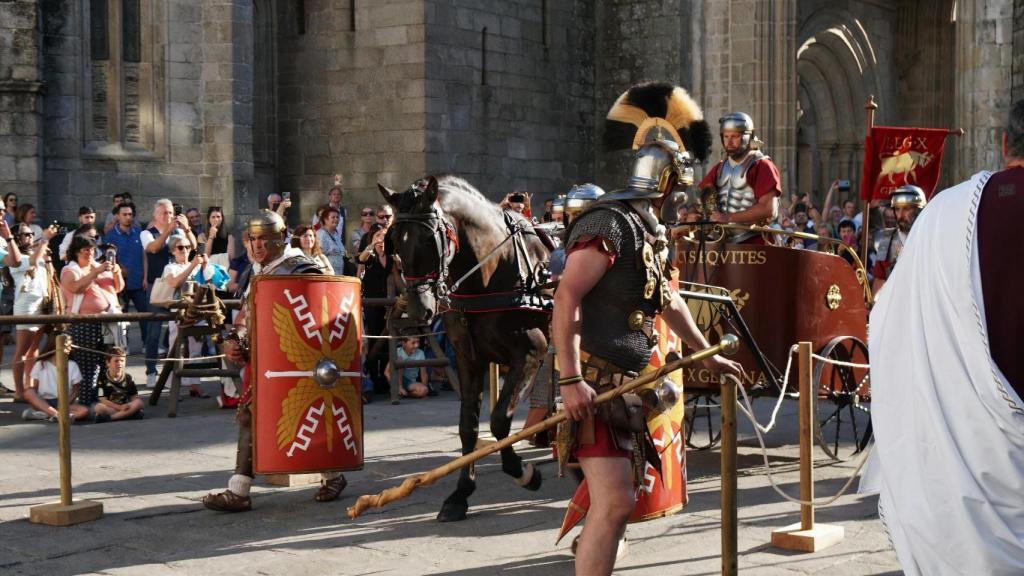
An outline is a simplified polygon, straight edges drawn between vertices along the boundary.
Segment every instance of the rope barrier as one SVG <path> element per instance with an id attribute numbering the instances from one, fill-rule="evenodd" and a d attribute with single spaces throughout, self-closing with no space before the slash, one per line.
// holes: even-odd
<path id="1" fill-rule="evenodd" d="M 176 362 L 180 361 L 185 362 L 212 360 L 224 358 L 225 354 L 217 354 L 219 355 L 174 358 L 170 357 L 152 359 L 144 357 L 144 361 L 166 362 Z M 113 357 L 114 355 L 108 352 L 72 344 L 72 348 L 97 354 L 108 357 Z M 132 355 L 128 354 L 125 356 L 139 356 L 139 354 Z"/>
<path id="2" fill-rule="evenodd" d="M 417 338 L 445 334 L 445 331 L 434 332 L 419 334 L 414 334 L 394 336 L 384 335 L 363 335 L 362 339 L 376 339 L 399 340 L 407 338 Z"/>
<path id="3" fill-rule="evenodd" d="M 829 498 L 810 501 L 805 501 L 799 498 L 793 497 L 783 491 L 775 481 L 768 458 L 768 452 L 760 428 L 754 419 L 749 416 L 752 412 L 752 406 L 746 391 L 735 376 L 726 375 L 722 378 L 730 378 L 736 381 L 736 385 L 740 390 L 746 408 L 742 410 L 755 425 L 754 429 L 761 449 L 766 475 L 772 487 L 780 496 L 789 501 L 798 504 L 818 507 L 830 505 L 844 495 L 863 468 L 871 451 L 870 447 L 864 451 L 856 468 L 853 473 L 836 494 Z"/>

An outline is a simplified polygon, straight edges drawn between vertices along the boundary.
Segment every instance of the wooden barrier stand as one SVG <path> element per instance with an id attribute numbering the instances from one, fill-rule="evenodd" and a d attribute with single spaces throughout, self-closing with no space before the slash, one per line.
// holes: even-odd
<path id="1" fill-rule="evenodd" d="M 812 344 L 808 342 L 800 342 L 798 346 L 799 407 L 800 459 L 800 499 L 805 502 L 811 502 L 814 498 L 812 425 L 815 417 L 815 403 L 817 391 L 812 384 Z M 814 552 L 840 542 L 844 537 L 844 529 L 841 525 L 815 524 L 813 504 L 801 504 L 801 522 L 772 531 L 771 544 L 784 549 L 808 552 Z"/>
<path id="2" fill-rule="evenodd" d="M 723 382 L 720 393 L 721 439 L 720 471 L 721 479 L 721 575 L 726 576 L 735 576 L 738 571 L 737 483 L 737 424 L 736 415 L 737 393 L 737 380 L 730 378 Z"/>
<path id="3" fill-rule="evenodd" d="M 71 460 L 69 402 L 70 391 L 68 384 L 68 335 L 58 335 L 56 343 L 56 355 L 59 425 L 60 491 L 60 501 L 31 507 L 29 518 L 30 522 L 58 526 L 67 526 L 99 519 L 104 515 L 102 503 L 87 500 L 73 501 L 71 483 Z"/>

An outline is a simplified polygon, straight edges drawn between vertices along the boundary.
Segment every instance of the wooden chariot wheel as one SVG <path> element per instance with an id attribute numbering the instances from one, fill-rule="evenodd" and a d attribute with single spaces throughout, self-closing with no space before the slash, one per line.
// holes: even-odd
<path id="1" fill-rule="evenodd" d="M 857 454 L 866 443 L 870 432 L 870 369 L 861 367 L 842 365 L 815 359 L 812 377 L 817 386 L 815 411 L 814 434 L 821 449 L 833 460 L 846 460 Z M 841 336 L 833 339 L 818 354 L 833 361 L 864 365 L 868 365 L 868 348 L 861 340 L 851 336 Z"/>
<path id="2" fill-rule="evenodd" d="M 691 449 L 700 451 L 710 449 L 717 445 L 721 437 L 720 422 L 720 397 L 718 393 L 707 390 L 700 390 L 693 394 L 687 393 L 684 403 L 685 409 L 684 415 L 685 435 L 685 445 Z"/>

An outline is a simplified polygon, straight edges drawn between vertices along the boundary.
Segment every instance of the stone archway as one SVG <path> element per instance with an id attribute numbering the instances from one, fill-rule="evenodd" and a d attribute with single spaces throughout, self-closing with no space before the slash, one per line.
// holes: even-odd
<path id="1" fill-rule="evenodd" d="M 851 195 L 855 194 L 859 187 L 865 129 L 864 105 L 870 95 L 879 95 L 879 85 L 875 49 L 859 20 L 846 11 L 828 8 L 813 12 L 800 26 L 798 37 L 797 63 L 799 116 L 797 133 L 797 179 L 801 192 L 811 193 L 820 205 L 832 180 L 837 178 L 851 180 Z"/>

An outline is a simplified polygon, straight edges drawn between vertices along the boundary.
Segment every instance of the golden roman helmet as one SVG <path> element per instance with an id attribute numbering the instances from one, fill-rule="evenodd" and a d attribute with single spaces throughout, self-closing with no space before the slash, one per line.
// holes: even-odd
<path id="1" fill-rule="evenodd" d="M 621 95 L 609 111 L 605 123 L 604 146 L 606 150 L 635 150 L 626 188 L 609 194 L 608 199 L 657 198 L 670 192 L 678 185 L 689 185 L 693 183 L 693 161 L 703 162 L 710 156 L 712 135 L 700 108 L 684 89 L 665 82 L 651 82 L 634 86 Z"/>
<path id="2" fill-rule="evenodd" d="M 257 234 L 271 237 L 283 242 L 285 237 L 286 227 L 285 223 L 282 217 L 275 212 L 268 210 L 261 210 L 258 214 L 252 217 L 247 221 L 245 231 L 250 235 Z"/>
<path id="3" fill-rule="evenodd" d="M 919 209 L 923 209 L 927 203 L 926 195 L 920 187 L 913 185 L 906 184 L 896 189 L 890 196 L 890 206 L 894 209 L 908 207 L 914 207 Z"/>

